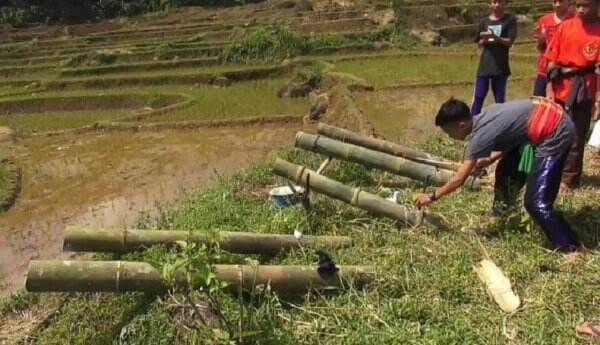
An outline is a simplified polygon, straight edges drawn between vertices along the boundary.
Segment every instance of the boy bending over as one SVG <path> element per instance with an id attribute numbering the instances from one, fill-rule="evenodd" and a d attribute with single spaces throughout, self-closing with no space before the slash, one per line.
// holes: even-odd
<path id="1" fill-rule="evenodd" d="M 426 206 L 454 191 L 462 185 L 475 169 L 483 168 L 500 159 L 496 169 L 495 193 L 493 212 L 502 212 L 515 203 L 518 192 L 526 183 L 525 208 L 541 227 L 555 249 L 566 252 L 577 250 L 578 242 L 569 225 L 563 217 L 555 211 L 553 205 L 559 190 L 563 168 L 569 150 L 575 139 L 575 129 L 570 117 L 565 114 L 561 106 L 547 99 L 539 98 L 520 100 L 494 105 L 483 110 L 480 116 L 472 116 L 468 106 L 463 102 L 452 98 L 441 106 L 435 120 L 436 125 L 453 139 L 468 140 L 464 160 L 458 171 L 452 179 L 430 195 L 420 194 L 415 196 L 414 202 L 419 207 Z M 528 176 L 519 169 L 522 147 L 529 142 L 537 149 L 531 171 Z"/>

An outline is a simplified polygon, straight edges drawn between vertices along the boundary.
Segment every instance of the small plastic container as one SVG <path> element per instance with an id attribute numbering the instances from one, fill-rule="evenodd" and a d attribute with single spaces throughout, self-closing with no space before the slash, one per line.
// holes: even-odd
<path id="1" fill-rule="evenodd" d="M 286 208 L 291 206 L 295 204 L 299 201 L 297 195 L 301 197 L 304 193 L 304 188 L 299 186 L 294 186 L 296 193 L 295 195 L 292 189 L 288 186 L 284 186 L 278 187 L 272 189 L 269 193 L 270 198 L 274 205 L 279 208 Z"/>
<path id="2" fill-rule="evenodd" d="M 587 144 L 597 149 L 600 149 L 600 121 L 596 121 L 595 125 L 592 132 L 591 136 Z"/>

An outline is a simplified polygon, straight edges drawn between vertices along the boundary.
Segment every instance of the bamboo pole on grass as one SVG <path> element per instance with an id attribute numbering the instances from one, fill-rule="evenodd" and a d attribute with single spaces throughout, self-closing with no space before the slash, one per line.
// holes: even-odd
<path id="1" fill-rule="evenodd" d="M 312 236 L 304 235 L 300 238 L 290 235 L 261 234 L 242 232 L 218 232 L 215 238 L 204 232 L 197 231 L 193 232 L 181 231 L 155 230 L 98 229 L 75 227 L 71 226 L 66 228 L 63 249 L 73 251 L 111 252 L 124 253 L 146 248 L 159 244 L 173 244 L 179 241 L 186 241 L 209 244 L 213 241 L 217 242 L 222 249 L 233 253 L 274 255 L 283 250 L 305 246 L 323 246 L 329 248 L 346 248 L 352 245 L 351 238 L 343 236 Z"/>
<path id="2" fill-rule="evenodd" d="M 359 146 L 345 143 L 322 136 L 299 132 L 297 132 L 295 146 L 300 148 L 318 153 L 324 155 L 346 160 L 372 168 L 383 170 L 436 186 L 441 186 L 452 178 L 454 172 L 449 170 L 439 169 L 433 166 L 424 164 Z"/>
<path id="3" fill-rule="evenodd" d="M 131 292 L 135 291 L 151 293 L 161 293 L 169 290 L 158 270 L 148 263 L 140 262 L 112 261 L 84 261 L 34 260 L 30 264 L 26 282 L 26 289 L 31 292 Z M 362 286 L 372 281 L 374 277 L 373 268 L 361 266 L 339 266 L 339 272 L 329 275 L 320 275 L 314 266 L 260 266 L 236 265 L 215 265 L 216 280 L 228 283 L 228 288 L 237 291 L 238 289 L 249 290 L 256 286 L 269 284 L 274 291 L 290 294 L 302 293 L 312 289 L 319 289 L 342 288 L 349 286 Z M 175 286 L 181 288 L 191 288 L 186 284 L 185 273 L 176 273 Z"/>
<path id="4" fill-rule="evenodd" d="M 360 146 L 377 151 L 408 159 L 410 160 L 448 170 L 457 171 L 460 164 L 437 157 L 425 152 L 420 151 L 410 148 L 388 141 L 375 138 L 344 129 L 321 123 L 318 126 L 318 133 L 327 137 L 347 143 Z"/>
<path id="5" fill-rule="evenodd" d="M 307 180 L 310 179 L 310 189 L 336 199 L 350 204 L 373 213 L 388 217 L 413 225 L 426 224 L 442 229 L 448 229 L 446 221 L 438 215 L 415 210 L 410 210 L 406 207 L 386 200 L 376 195 L 361 190 L 357 188 L 353 188 L 336 181 L 315 173 L 305 167 L 293 164 L 279 158 L 275 160 L 274 169 L 274 173 L 282 177 L 288 178 L 297 184 L 307 188 Z"/>

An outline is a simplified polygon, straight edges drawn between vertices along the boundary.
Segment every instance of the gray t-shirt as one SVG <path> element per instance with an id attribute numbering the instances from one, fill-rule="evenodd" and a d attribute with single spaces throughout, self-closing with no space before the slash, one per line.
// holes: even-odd
<path id="1" fill-rule="evenodd" d="M 465 160 L 474 160 L 489 157 L 493 150 L 506 152 L 523 145 L 528 141 L 527 131 L 534 106 L 533 100 L 519 100 L 500 104 L 493 105 L 484 109 L 479 116 L 474 117 L 471 137 L 465 151 Z M 558 155 L 566 151 L 573 143 L 575 136 L 575 128 L 569 117 L 565 115 L 554 134 L 536 147 L 536 157 L 545 157 Z"/>

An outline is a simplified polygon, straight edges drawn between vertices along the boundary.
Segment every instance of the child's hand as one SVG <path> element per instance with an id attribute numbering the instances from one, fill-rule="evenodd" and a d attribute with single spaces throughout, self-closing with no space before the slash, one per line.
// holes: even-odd
<path id="1" fill-rule="evenodd" d="M 480 37 L 485 40 L 486 39 L 487 39 L 493 36 L 493 34 L 490 30 L 486 31 L 480 32 Z"/>
<path id="2" fill-rule="evenodd" d="M 532 34 L 533 38 L 539 41 L 545 40 L 547 35 L 545 30 L 543 30 L 538 26 L 537 25 L 534 29 Z"/>

